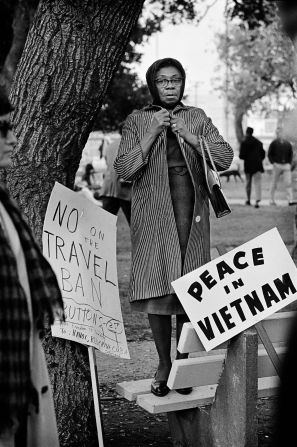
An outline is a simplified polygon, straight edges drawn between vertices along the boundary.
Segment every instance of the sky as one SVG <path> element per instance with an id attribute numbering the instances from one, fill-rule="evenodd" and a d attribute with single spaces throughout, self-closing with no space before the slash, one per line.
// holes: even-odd
<path id="1" fill-rule="evenodd" d="M 213 78 L 217 75 L 219 60 L 216 48 L 215 37 L 216 33 L 225 29 L 224 11 L 226 0 L 218 0 L 216 4 L 210 9 L 199 25 L 184 24 L 180 25 L 165 25 L 163 31 L 152 36 L 148 42 L 142 46 L 143 55 L 141 64 L 136 69 L 141 80 L 145 81 L 145 74 L 148 67 L 157 59 L 165 57 L 173 57 L 179 60 L 185 68 L 187 75 L 187 80 L 185 93 L 189 95 L 192 105 L 197 105 L 197 96 L 213 92 Z M 220 75 L 224 76 L 223 68 Z"/>

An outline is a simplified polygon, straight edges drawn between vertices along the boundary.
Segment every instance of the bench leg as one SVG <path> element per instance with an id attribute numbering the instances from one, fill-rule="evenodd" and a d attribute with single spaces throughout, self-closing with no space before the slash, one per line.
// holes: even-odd
<path id="1" fill-rule="evenodd" d="M 220 379 L 214 403 L 211 409 L 211 423 L 214 442 L 213 446 L 228 447 L 236 447 L 240 446 L 249 447 L 254 447 L 258 446 L 257 437 L 257 398 L 258 390 L 257 371 L 258 341 L 255 329 L 252 328 L 245 331 L 232 339 L 228 348 L 224 371 Z"/>
<path id="2" fill-rule="evenodd" d="M 255 328 L 250 328 L 232 339 L 228 348 L 224 368 L 217 389 L 215 400 L 212 406 L 203 409 L 199 408 L 168 413 L 168 421 L 174 447 L 257 447 L 257 392 L 257 368 L 258 340 Z"/>
<path id="3" fill-rule="evenodd" d="M 172 439 L 172 443 L 174 447 L 210 447 L 212 446 L 209 418 L 210 405 L 204 409 L 197 408 L 182 410 L 175 412 L 167 413 L 170 432 Z"/>

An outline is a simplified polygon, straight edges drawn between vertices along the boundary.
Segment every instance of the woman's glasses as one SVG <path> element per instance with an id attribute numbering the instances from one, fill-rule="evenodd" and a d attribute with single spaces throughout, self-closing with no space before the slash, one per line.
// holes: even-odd
<path id="1" fill-rule="evenodd" d="M 182 81 L 182 78 L 174 78 L 170 79 L 164 78 L 160 78 L 155 80 L 156 84 L 161 87 L 167 87 L 169 84 L 170 82 L 173 86 L 177 86 L 181 85 Z"/>
<path id="2" fill-rule="evenodd" d="M 6 121 L 1 121 L 0 119 L 0 132 L 4 138 L 6 138 L 9 131 L 13 129 L 13 128 L 10 122 L 5 120 Z"/>

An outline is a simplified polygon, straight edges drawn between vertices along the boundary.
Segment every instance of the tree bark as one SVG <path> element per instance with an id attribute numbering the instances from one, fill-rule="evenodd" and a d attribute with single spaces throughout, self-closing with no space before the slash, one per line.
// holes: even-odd
<path id="1" fill-rule="evenodd" d="M 11 93 L 11 99 L 15 107 L 13 118 L 18 144 L 14 154 L 12 168 L 8 171 L 7 182 L 11 194 L 18 202 L 40 242 L 44 217 L 50 193 L 55 181 L 72 188 L 83 149 L 109 83 L 123 56 L 130 34 L 141 12 L 144 0 L 45 0 L 41 0 L 28 36 L 22 56 L 18 66 Z M 54 394 L 61 446 L 97 446 L 92 405 L 92 394 L 86 347 L 72 342 L 52 338 L 49 334 L 45 338 L 45 345 Z"/>
<path id="2" fill-rule="evenodd" d="M 244 137 L 243 126 L 242 122 L 243 120 L 244 114 L 245 112 L 239 108 L 237 107 L 235 107 L 234 119 L 235 129 L 235 133 L 239 144 L 241 143 Z"/>

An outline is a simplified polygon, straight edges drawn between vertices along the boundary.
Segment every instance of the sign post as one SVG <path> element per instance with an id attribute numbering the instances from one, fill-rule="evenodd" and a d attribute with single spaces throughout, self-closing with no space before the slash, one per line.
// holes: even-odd
<path id="1" fill-rule="evenodd" d="M 98 376 L 96 363 L 95 350 L 94 348 L 89 346 L 88 351 L 90 367 L 92 386 L 93 393 L 94 407 L 96 423 L 98 437 L 98 441 L 99 447 L 104 447 L 103 434 L 103 427 L 101 419 L 100 397 L 99 386 Z"/>
<path id="2" fill-rule="evenodd" d="M 105 211 L 89 200 L 58 183 L 55 183 L 48 205 L 43 228 L 43 252 L 56 274 L 62 293 L 65 317 L 65 322 L 56 321 L 52 326 L 52 335 L 58 337 L 74 341 L 88 346 L 91 375 L 98 434 L 99 446 L 103 447 L 103 438 L 101 424 L 98 378 L 96 369 L 94 347 L 104 353 L 123 358 L 130 358 L 125 334 L 118 289 L 116 254 L 116 225 L 117 217 Z"/>

